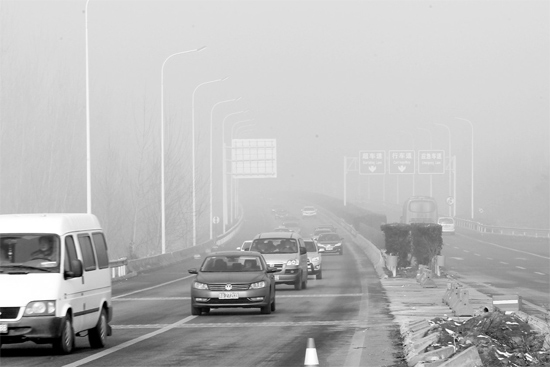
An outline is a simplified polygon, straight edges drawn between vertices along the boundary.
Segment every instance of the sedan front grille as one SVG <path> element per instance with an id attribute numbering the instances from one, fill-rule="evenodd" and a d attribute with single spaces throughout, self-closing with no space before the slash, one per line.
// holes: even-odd
<path id="1" fill-rule="evenodd" d="M 20 307 L 0 307 L 0 319 L 16 319 L 18 315 Z"/>
<path id="2" fill-rule="evenodd" d="M 209 290 L 216 291 L 241 291 L 248 290 L 251 284 L 247 283 L 216 283 L 214 284 L 208 284 L 208 286 Z M 231 284 L 231 288 L 230 290 L 226 289 L 226 284 Z"/>

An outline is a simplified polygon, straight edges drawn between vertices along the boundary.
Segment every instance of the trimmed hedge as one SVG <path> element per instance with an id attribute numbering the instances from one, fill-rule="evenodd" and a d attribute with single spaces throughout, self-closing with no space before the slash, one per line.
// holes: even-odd
<path id="1" fill-rule="evenodd" d="M 410 267 L 413 260 L 420 265 L 429 265 L 430 261 L 437 255 L 440 255 L 443 243 L 441 225 L 432 223 L 416 223 L 412 224 L 396 223 L 384 224 L 380 227 L 385 236 L 385 243 L 386 253 L 390 255 L 398 256 L 398 267 Z"/>

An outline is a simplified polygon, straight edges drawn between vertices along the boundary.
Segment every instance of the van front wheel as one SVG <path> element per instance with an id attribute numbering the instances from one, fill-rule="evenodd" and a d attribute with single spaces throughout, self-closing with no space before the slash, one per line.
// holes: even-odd
<path id="1" fill-rule="evenodd" d="M 60 337 L 55 340 L 53 346 L 56 351 L 61 354 L 69 354 L 73 351 L 75 343 L 75 336 L 73 331 L 72 322 L 68 314 L 63 320 L 61 326 L 61 333 Z"/>
<path id="2" fill-rule="evenodd" d="M 98 321 L 95 327 L 89 330 L 88 337 L 89 343 L 92 348 L 102 348 L 105 346 L 107 334 L 107 318 L 106 314 L 105 309 L 102 309 L 100 313 Z"/>

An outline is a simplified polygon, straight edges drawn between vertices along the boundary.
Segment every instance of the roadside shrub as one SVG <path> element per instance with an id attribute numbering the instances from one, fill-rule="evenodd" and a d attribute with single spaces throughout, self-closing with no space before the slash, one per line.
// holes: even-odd
<path id="1" fill-rule="evenodd" d="M 380 227 L 385 236 L 385 243 L 386 253 L 390 255 L 398 256 L 397 267 L 406 267 L 410 266 L 411 242 L 411 227 L 409 224 L 397 223 L 391 223 L 389 224 L 385 224 Z"/>

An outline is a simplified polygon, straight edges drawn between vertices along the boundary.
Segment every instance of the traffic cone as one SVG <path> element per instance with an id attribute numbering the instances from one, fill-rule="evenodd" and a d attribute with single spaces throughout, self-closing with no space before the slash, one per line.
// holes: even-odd
<path id="1" fill-rule="evenodd" d="M 306 351 L 304 363 L 304 366 L 317 366 L 319 365 L 314 339 L 312 338 L 308 338 L 307 346 Z"/>

